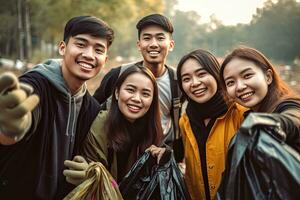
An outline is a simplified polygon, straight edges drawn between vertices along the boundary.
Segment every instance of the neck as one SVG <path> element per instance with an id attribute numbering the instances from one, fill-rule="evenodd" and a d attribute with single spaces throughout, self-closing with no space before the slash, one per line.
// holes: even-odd
<path id="1" fill-rule="evenodd" d="M 80 80 L 77 78 L 71 75 L 70 74 L 66 68 L 64 63 L 62 63 L 62 75 L 72 95 L 76 94 L 81 88 L 85 81 L 81 80 Z"/>
<path id="2" fill-rule="evenodd" d="M 157 63 L 151 64 L 153 63 L 148 63 L 144 61 L 143 64 L 144 67 L 146 67 L 151 70 L 151 71 L 156 78 L 161 76 L 165 73 L 166 69 L 165 65 L 163 64 L 165 63 Z"/>

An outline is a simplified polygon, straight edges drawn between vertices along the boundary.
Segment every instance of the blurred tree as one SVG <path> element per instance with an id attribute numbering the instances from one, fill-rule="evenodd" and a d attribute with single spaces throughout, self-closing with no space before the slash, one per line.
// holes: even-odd
<path id="1" fill-rule="evenodd" d="M 275 2 L 271 0 L 268 0 L 261 9 L 257 9 L 256 15 L 254 15 L 250 25 L 251 31 L 252 34 L 249 35 L 250 41 L 253 45 L 275 59 L 283 61 L 291 61 L 300 56 L 300 25 L 300 3 L 295 0 L 279 0 Z"/>
<path id="2" fill-rule="evenodd" d="M 187 12 L 176 10 L 172 20 L 174 27 L 174 32 L 173 37 L 174 35 L 175 46 L 174 51 L 170 54 L 169 58 L 170 62 L 175 63 L 177 63 L 181 57 L 189 51 L 193 50 L 202 46 L 203 39 L 202 39 L 205 34 L 205 30 L 204 26 L 200 26 L 201 18 L 195 11 L 187 11 Z"/>
<path id="3" fill-rule="evenodd" d="M 116 33 L 116 39 L 110 52 L 111 55 L 116 55 L 129 56 L 135 48 L 136 35 L 135 30 L 135 23 L 143 15 L 154 12 L 162 12 L 164 8 L 163 0 L 109 0 L 91 0 L 87 1 L 83 0 L 14 0 L 8 1 L 4 0 L 0 0 L 0 19 L 0 45 L 1 43 L 0 53 L 10 57 L 14 55 L 17 56 L 16 49 L 21 43 L 18 44 L 17 33 L 27 31 L 25 32 L 32 35 L 33 43 L 35 49 L 34 53 L 40 54 L 41 45 L 46 44 L 47 47 L 51 49 L 51 56 L 55 56 L 57 43 L 61 40 L 64 26 L 67 20 L 72 17 L 78 15 L 94 15 L 106 21 L 112 26 Z M 22 20 L 18 22 L 28 22 L 24 24 L 17 29 L 18 20 L 17 9 L 17 1 L 22 5 Z M 23 41 L 27 48 L 31 48 L 27 42 Z M 30 56 L 30 51 L 26 51 Z M 26 39 L 29 39 L 26 34 Z"/>

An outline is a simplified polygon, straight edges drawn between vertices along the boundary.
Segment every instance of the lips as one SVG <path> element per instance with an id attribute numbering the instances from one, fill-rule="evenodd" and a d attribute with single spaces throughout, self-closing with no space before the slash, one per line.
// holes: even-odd
<path id="1" fill-rule="evenodd" d="M 158 56 L 160 53 L 159 51 L 148 51 L 149 55 L 152 57 Z"/>
<path id="2" fill-rule="evenodd" d="M 240 95 L 237 97 L 243 101 L 248 101 L 251 97 L 252 96 L 254 95 L 254 92 L 249 92 L 245 93 L 241 95 Z"/>
<path id="3" fill-rule="evenodd" d="M 192 91 L 192 94 L 196 96 L 200 96 L 204 94 L 203 93 L 208 89 L 204 88 L 200 88 L 202 89 L 199 89 Z"/>
<path id="4" fill-rule="evenodd" d="M 135 105 L 131 104 L 127 104 L 129 111 L 134 113 L 138 113 L 142 108 L 142 107 Z"/>
<path id="5" fill-rule="evenodd" d="M 96 67 L 93 65 L 93 64 L 85 62 L 79 61 L 76 63 L 78 64 L 83 68 L 87 70 L 91 70 L 92 69 Z"/>

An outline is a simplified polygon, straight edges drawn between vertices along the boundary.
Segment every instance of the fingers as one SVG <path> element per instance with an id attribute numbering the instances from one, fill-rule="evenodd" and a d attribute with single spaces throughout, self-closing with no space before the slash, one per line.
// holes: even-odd
<path id="1" fill-rule="evenodd" d="M 24 90 L 26 92 L 27 96 L 28 96 L 33 93 L 34 89 L 33 91 L 32 85 L 31 87 L 29 84 L 24 83 L 20 83 L 20 88 Z"/>
<path id="2" fill-rule="evenodd" d="M 70 160 L 65 160 L 64 165 L 68 168 L 72 170 L 76 170 L 80 171 L 85 170 L 87 169 L 88 165 L 85 159 L 81 156 L 75 156 L 72 161 Z"/>
<path id="3" fill-rule="evenodd" d="M 86 172 L 84 171 L 80 171 L 68 169 L 67 169 L 63 171 L 63 174 L 67 177 L 74 179 L 84 179 L 86 175 Z"/>
<path id="4" fill-rule="evenodd" d="M 19 118 L 23 116 L 29 112 L 30 112 L 36 107 L 39 102 L 39 97 L 36 95 L 31 95 L 24 101 L 20 104 L 14 108 L 9 112 L 11 117 L 15 118 Z"/>
<path id="5" fill-rule="evenodd" d="M 83 158 L 85 157 L 79 156 L 78 155 L 74 157 L 73 160 L 74 161 L 82 163 L 87 163 L 87 161 Z"/>
<path id="6" fill-rule="evenodd" d="M 75 156 L 72 161 L 68 160 L 65 161 L 64 164 L 68 169 L 64 170 L 63 173 L 66 177 L 67 182 L 72 183 L 70 184 L 78 185 L 84 181 L 86 177 L 86 170 L 88 167 L 88 165 L 85 159 L 81 156 Z"/>
<path id="7" fill-rule="evenodd" d="M 0 75 L 0 94 L 3 94 L 10 89 L 18 89 L 19 87 L 19 83 L 18 79 L 13 73 L 9 72 L 6 72 Z"/>
<path id="8" fill-rule="evenodd" d="M 0 108 L 12 108 L 19 104 L 26 99 L 27 96 L 25 91 L 21 89 L 17 89 L 10 92 L 5 95 L 1 95 L 0 98 Z"/>
<path id="9" fill-rule="evenodd" d="M 150 152 L 152 156 L 157 158 L 157 165 L 159 162 L 166 150 L 166 148 L 156 147 L 158 146 L 152 145 L 150 147 L 145 150 Z"/>

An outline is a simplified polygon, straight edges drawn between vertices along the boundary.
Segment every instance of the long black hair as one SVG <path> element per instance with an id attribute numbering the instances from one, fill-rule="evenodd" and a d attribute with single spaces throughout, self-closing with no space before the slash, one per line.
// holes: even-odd
<path id="1" fill-rule="evenodd" d="M 154 89 L 153 94 L 153 99 L 150 107 L 146 114 L 140 118 L 135 121 L 143 121 L 143 132 L 139 133 L 144 135 L 142 141 L 138 145 L 143 152 L 147 147 L 153 144 L 159 146 L 162 139 L 163 133 L 161 123 L 159 104 L 158 89 L 155 77 L 149 69 L 141 66 L 133 65 L 135 66 L 130 67 L 123 72 L 118 79 L 116 83 L 116 86 L 113 92 L 111 105 L 105 125 L 105 131 L 107 135 L 110 146 L 116 151 L 120 151 L 126 146 L 132 142 L 128 132 L 128 122 L 118 107 L 118 103 L 115 95 L 115 91 L 119 91 L 122 85 L 128 76 L 133 74 L 138 73 L 145 75 L 151 80 Z"/>

